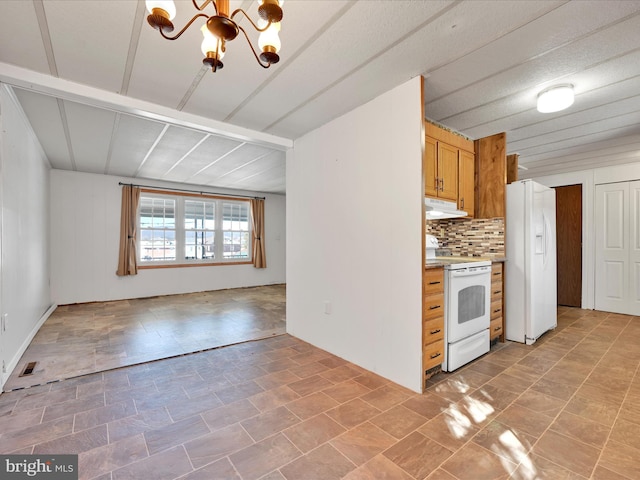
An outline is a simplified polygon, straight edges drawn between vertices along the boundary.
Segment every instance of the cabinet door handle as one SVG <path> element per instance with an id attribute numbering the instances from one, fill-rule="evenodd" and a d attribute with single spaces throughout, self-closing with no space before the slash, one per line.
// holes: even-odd
<path id="1" fill-rule="evenodd" d="M 428 285 L 434 285 L 442 283 L 439 281 L 432 281 L 428 283 L 430 284 Z"/>
<path id="2" fill-rule="evenodd" d="M 461 209 L 464 209 L 464 198 L 462 198 L 460 199 L 461 203 Z"/>
<path id="3" fill-rule="evenodd" d="M 439 352 L 436 353 L 429 356 L 431 357 L 429 358 L 433 359 L 438 357 L 442 354 Z"/>
<path id="4" fill-rule="evenodd" d="M 440 181 L 440 191 L 444 191 L 444 178 L 441 178 Z"/>
<path id="5" fill-rule="evenodd" d="M 492 293 L 497 294 L 501 293 L 501 290 L 499 290 L 495 291 Z"/>
<path id="6" fill-rule="evenodd" d="M 496 309 L 492 312 L 497 313 L 501 311 L 500 307 L 499 309 Z"/>
<path id="7" fill-rule="evenodd" d="M 430 330 L 430 334 L 436 334 L 440 332 L 442 330 L 440 329 L 436 329 L 431 331 Z"/>
<path id="8" fill-rule="evenodd" d="M 501 329 L 501 326 L 498 326 L 494 328 L 494 331 L 497 331 Z"/>
<path id="9" fill-rule="evenodd" d="M 437 176 L 435 179 L 435 190 L 438 191 L 439 189 L 439 179 Z"/>
<path id="10" fill-rule="evenodd" d="M 440 305 L 433 305 L 428 308 L 431 310 L 437 309 L 441 307 Z"/>

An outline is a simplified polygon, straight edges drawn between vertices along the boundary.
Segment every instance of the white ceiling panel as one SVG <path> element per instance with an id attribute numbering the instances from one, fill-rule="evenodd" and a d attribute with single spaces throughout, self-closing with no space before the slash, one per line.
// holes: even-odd
<path id="1" fill-rule="evenodd" d="M 211 158 L 210 163 L 197 172 L 191 177 L 185 180 L 188 182 L 193 181 L 196 176 L 204 181 L 205 184 L 212 184 L 221 176 L 239 166 L 244 164 L 253 159 L 267 155 L 270 150 L 260 146 L 245 143 L 238 148 L 231 150 L 226 154 L 217 158 Z"/>
<path id="2" fill-rule="evenodd" d="M 254 96 L 271 82 L 279 78 L 282 73 L 294 64 L 292 60 L 298 53 L 302 53 L 303 46 L 321 34 L 326 23 L 339 11 L 354 2 L 309 0 L 285 2 L 283 9 L 284 13 L 282 29 L 280 35 L 282 44 L 281 61 L 267 69 L 259 67 L 243 35 L 235 39 L 230 45 L 223 61 L 226 67 L 214 74 L 208 71 L 183 109 L 195 114 L 225 119 L 235 123 L 233 112 L 246 102 L 251 102 Z M 247 21 L 243 19 L 239 23 L 244 26 L 253 41 L 254 48 L 258 48 L 257 34 Z M 313 20 L 315 27 L 311 29 L 306 22 L 286 22 L 290 16 L 302 16 Z M 246 11 L 254 20 L 258 18 L 257 8 L 258 2 L 250 2 L 250 8 Z M 277 100 L 283 102 L 292 102 L 287 96 Z M 264 112 L 269 117 L 269 111 Z"/>
<path id="3" fill-rule="evenodd" d="M 211 135 L 186 157 L 181 157 L 163 177 L 169 180 L 181 182 L 190 179 L 213 162 L 218 161 L 226 155 L 238 148 L 242 147 L 243 143 L 238 141 Z"/>
<path id="4" fill-rule="evenodd" d="M 154 121 L 129 115 L 120 114 L 117 124 L 117 128 L 113 141 L 113 146 L 105 174 L 131 177 L 135 176 L 138 169 L 145 157 L 164 128 L 164 124 Z"/>
<path id="5" fill-rule="evenodd" d="M 65 108 L 73 152 L 78 170 L 93 173 L 104 173 L 108 157 L 116 113 L 68 101 L 64 101 Z"/>
<path id="6" fill-rule="evenodd" d="M 538 17 L 543 6 L 542 2 L 520 2 L 519 8 L 510 4 L 503 5 L 496 2 L 483 2 L 479 1 L 450 5 L 450 9 L 442 11 L 440 16 L 435 17 L 431 16 L 423 17 L 420 29 L 407 31 L 400 42 L 394 40 L 392 48 L 385 49 L 361 64 L 358 70 L 334 85 L 320 96 L 316 95 L 268 130 L 273 134 L 298 136 L 300 132 L 322 125 L 316 120 L 321 118 L 326 120 L 328 109 L 334 114 L 329 118 L 335 118 L 337 112 L 344 113 L 384 92 L 437 65 L 443 65 L 461 56 L 461 48 L 465 51 L 471 50 L 473 45 L 486 42 L 499 37 L 504 28 L 499 21 L 508 13 L 515 16 L 519 23 L 525 23 L 527 19 Z M 464 36 L 465 42 L 459 43 L 452 38 L 453 32 Z M 381 79 L 371 83 L 372 78 Z M 436 2 L 424 2 L 434 5 Z M 428 44 L 432 48 L 424 48 Z"/>
<path id="7" fill-rule="evenodd" d="M 0 61 L 11 64 L 20 65 L 31 70 L 43 73 L 50 73 L 47 59 L 33 2 L 21 0 L 0 0 Z"/>
<path id="8" fill-rule="evenodd" d="M 52 97 L 35 93 L 27 90 L 19 89 L 15 88 L 14 91 L 21 105 L 53 168 L 68 170 L 75 169 L 72 164 L 62 120 L 61 120 L 58 100 Z"/>
<path id="9" fill-rule="evenodd" d="M 170 126 L 164 135 L 154 147 L 139 172 L 140 176 L 148 178 L 162 178 L 165 174 L 176 162 L 193 149 L 206 135 L 205 133 L 181 127 Z"/>
<path id="10" fill-rule="evenodd" d="M 403 0 L 287 0 L 284 5 L 281 62 L 267 70 L 258 66 L 242 35 L 228 45 L 224 69 L 214 74 L 202 67 L 201 34 L 196 24 L 176 41 L 165 40 L 146 23 L 143 0 L 0 0 L 0 78 L 27 90 L 15 92 L 54 167 L 255 191 L 285 192 L 285 163 L 281 143 L 270 144 L 263 132 L 293 140 L 418 75 L 425 75 L 425 116 L 474 139 L 506 131 L 508 153 L 520 153 L 520 164 L 530 167 L 528 173 L 578 170 L 582 166 L 617 164 L 640 160 L 637 142 L 640 99 L 640 0 L 617 1 Z M 567 111 L 543 115 L 535 110 L 536 95 L 545 87 L 568 82 L 575 85 L 576 101 Z M 191 114 L 216 121 L 255 130 L 242 135 L 241 141 L 218 136 Z M 191 0 L 177 1 L 176 33 L 196 12 Z M 69 82 L 81 82 L 94 89 L 83 89 L 87 105 L 105 105 L 119 114 L 67 102 L 80 96 Z M 240 6 L 256 19 L 256 1 L 231 1 L 231 12 Z M 240 14 L 237 18 L 254 41 L 258 36 Z M 172 115 L 158 105 L 176 111 Z"/>
<path id="11" fill-rule="evenodd" d="M 640 91 L 640 49 L 631 54 L 621 56 L 567 78 L 564 80 L 576 86 L 577 108 L 551 114 L 540 114 L 535 108 L 537 90 L 525 89 L 517 94 L 501 99 L 479 108 L 451 117 L 450 124 L 454 124 L 456 128 L 474 139 L 489 135 L 497 131 L 513 131 L 527 128 L 527 126 L 571 115 L 576 111 L 582 112 L 589 118 L 588 109 L 636 96 Z"/>
<path id="12" fill-rule="evenodd" d="M 194 26 L 186 31 L 179 39 L 172 41 L 166 40 L 146 22 L 146 13 L 140 33 L 136 57 L 131 76 L 128 92 L 130 96 L 173 108 L 176 108 L 189 89 L 196 76 L 203 68 L 200 46 L 203 38 L 202 33 Z M 172 34 L 178 33 L 178 28 L 186 24 L 196 12 L 190 0 L 180 0 L 176 2 L 177 15 L 173 22 L 176 28 Z"/>
<path id="13" fill-rule="evenodd" d="M 421 24 L 425 17 L 430 18 L 449 2 L 398 1 L 394 2 L 371 1 L 373 2 L 359 2 L 338 19 L 307 48 L 305 56 L 296 59 L 295 65 L 280 74 L 277 82 L 273 82 L 264 89 L 261 96 L 246 105 L 253 111 L 265 112 L 258 118 L 245 108 L 232 117 L 231 121 L 249 124 L 253 128 L 261 130 L 290 112 L 293 106 L 297 108 L 331 85 L 337 79 L 341 78 L 360 66 L 368 59 L 374 59 L 387 49 L 389 44 Z M 336 38 L 340 38 L 342 42 L 336 42 Z M 295 6 L 302 7 L 299 2 Z"/>
<path id="14" fill-rule="evenodd" d="M 510 146 L 516 152 L 525 151 L 530 148 L 537 147 L 541 144 L 548 145 L 564 141 L 568 138 L 573 138 L 578 133 L 583 136 L 587 136 L 598 133 L 607 132 L 621 128 L 634 127 L 640 132 L 640 111 L 636 111 L 631 113 L 617 116 L 614 118 L 607 118 L 583 124 L 558 129 L 538 135 L 528 136 L 520 140 L 510 142 Z"/>
<path id="15" fill-rule="evenodd" d="M 73 0 L 43 1 L 45 9 L 58 72 L 61 77 L 114 92 L 119 92 L 122 84 L 131 34 L 137 3 L 129 0 L 92 0 L 88 2 Z M 95 16 L 98 9 L 102 14 Z"/>
<path id="16" fill-rule="evenodd" d="M 640 10 L 640 2 L 608 2 L 608 7 L 603 9 L 598 16 L 589 15 L 594 2 L 582 1 L 564 3 L 560 5 L 550 2 L 538 2 L 547 12 L 539 12 L 540 16 L 519 28 L 474 52 L 467 58 L 463 58 L 430 72 L 429 81 L 429 89 L 425 91 L 425 99 L 427 103 L 431 102 L 485 78 L 546 53 L 588 34 L 608 24 Z"/>
<path id="17" fill-rule="evenodd" d="M 284 193 L 286 186 L 285 173 L 286 175 L 286 168 L 284 164 L 264 171 L 258 175 L 254 175 L 246 178 L 237 183 L 244 189 L 251 190 L 259 186 L 264 191 L 279 193 Z"/>
<path id="18" fill-rule="evenodd" d="M 481 106 L 487 103 L 518 92 L 525 88 L 540 91 L 550 85 L 564 81 L 567 77 L 592 67 L 613 57 L 626 54 L 636 49 L 638 45 L 615 41 L 621 38 L 628 38 L 640 31 L 640 14 L 607 29 L 598 31 L 594 34 L 525 63 L 516 66 L 440 99 L 427 104 L 428 114 L 439 121 L 446 123 L 448 119 L 459 113 Z"/>
<path id="19" fill-rule="evenodd" d="M 558 162 L 558 159 L 576 161 L 582 158 L 587 159 L 599 157 L 603 157 L 609 154 L 615 155 L 626 152 L 640 151 L 640 134 L 635 135 L 629 135 L 606 140 L 590 140 L 583 142 L 578 145 L 557 149 L 553 151 L 553 157 L 549 158 L 547 153 L 539 154 L 531 154 L 527 156 L 528 160 L 527 165 L 531 168 L 552 163 Z"/>
<path id="20" fill-rule="evenodd" d="M 640 136 L 623 137 L 619 140 L 625 141 L 629 138 L 636 138 L 635 143 L 631 143 L 627 145 L 620 145 L 618 140 L 613 148 L 609 145 L 611 141 L 599 142 L 594 142 L 589 144 L 591 149 L 587 153 L 567 155 L 563 155 L 542 161 L 528 163 L 528 170 L 524 173 L 523 177 L 529 178 L 532 176 L 547 175 L 603 166 L 623 165 L 636 162 L 640 148 Z"/>
<path id="21" fill-rule="evenodd" d="M 228 185 L 234 185 L 238 183 L 267 172 L 275 168 L 280 168 L 286 164 L 284 152 L 273 152 L 267 156 L 259 157 L 236 168 L 218 177 L 217 183 Z M 263 175 L 259 178 L 265 178 Z"/>
<path id="22" fill-rule="evenodd" d="M 640 93 L 634 97 L 592 108 L 590 111 L 590 118 L 586 118 L 583 111 L 577 112 L 536 124 L 521 128 L 514 129 L 510 137 L 510 142 L 514 145 L 521 140 L 532 139 L 541 135 L 566 130 L 567 123 L 571 124 L 571 128 L 582 127 L 587 127 L 589 123 L 600 122 L 607 120 L 615 121 L 618 118 L 622 124 L 627 124 L 626 115 L 640 112 Z"/>

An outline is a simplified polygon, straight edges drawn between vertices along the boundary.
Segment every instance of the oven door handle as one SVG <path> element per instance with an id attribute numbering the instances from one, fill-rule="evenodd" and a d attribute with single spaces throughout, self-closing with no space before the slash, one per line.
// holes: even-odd
<path id="1" fill-rule="evenodd" d="M 457 270 L 452 271 L 451 274 L 456 277 L 463 277 L 483 275 L 490 273 L 490 267 L 472 267 L 471 269 Z"/>

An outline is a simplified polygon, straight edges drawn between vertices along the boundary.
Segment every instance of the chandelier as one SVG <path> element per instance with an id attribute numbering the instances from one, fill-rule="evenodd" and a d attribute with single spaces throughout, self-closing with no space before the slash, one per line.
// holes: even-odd
<path id="1" fill-rule="evenodd" d="M 258 0 L 259 5 L 258 12 L 261 19 L 255 24 L 243 9 L 237 9 L 229 15 L 229 0 L 206 0 L 199 6 L 196 0 L 192 0 L 193 6 L 201 12 L 210 4 L 216 13 L 210 16 L 204 13 L 198 13 L 191 18 L 181 30 L 173 36 L 166 35 L 175 29 L 172 21 L 176 14 L 176 8 L 173 0 L 146 0 L 146 7 L 149 13 L 147 20 L 150 25 L 159 31 L 161 36 L 168 40 L 177 40 L 198 18 L 206 18 L 206 23 L 200 28 L 204 38 L 200 48 L 205 56 L 203 63 L 211 67 L 213 72 L 223 68 L 222 58 L 225 54 L 228 42 L 236 38 L 241 31 L 244 35 L 258 63 L 264 68 L 268 68 L 279 61 L 279 52 L 281 44 L 278 35 L 283 14 L 281 6 L 284 0 Z M 258 42 L 261 52 L 259 56 L 244 28 L 237 23 L 234 19 L 238 14 L 242 14 L 260 34 Z"/>

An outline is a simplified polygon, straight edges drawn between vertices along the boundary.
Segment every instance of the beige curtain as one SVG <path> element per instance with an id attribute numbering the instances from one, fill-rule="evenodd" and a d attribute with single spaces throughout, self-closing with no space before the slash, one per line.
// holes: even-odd
<path id="1" fill-rule="evenodd" d="M 255 268 L 266 268 L 266 255 L 264 235 L 264 199 L 251 199 L 251 211 L 253 234 L 253 264 Z"/>
<path id="2" fill-rule="evenodd" d="M 118 276 L 137 275 L 137 256 L 136 247 L 137 225 L 137 212 L 140 196 L 140 188 L 129 185 L 124 185 L 122 191 L 121 221 L 120 226 L 120 242 L 118 268 L 116 273 Z"/>

